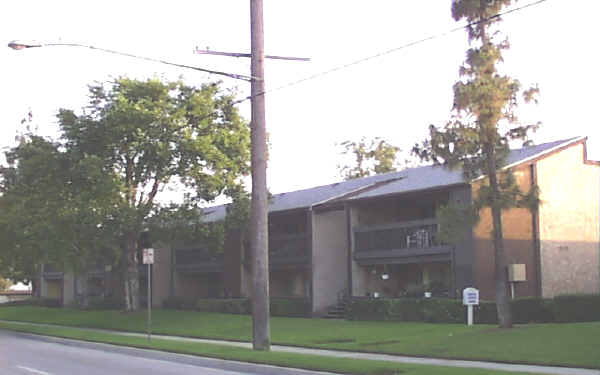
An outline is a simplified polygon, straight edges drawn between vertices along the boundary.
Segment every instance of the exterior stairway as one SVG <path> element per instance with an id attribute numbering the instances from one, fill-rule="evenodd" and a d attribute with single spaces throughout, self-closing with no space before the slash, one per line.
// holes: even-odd
<path id="1" fill-rule="evenodd" d="M 338 303 L 335 305 L 329 308 L 325 318 L 330 319 L 345 319 L 348 307 L 350 300 L 346 291 L 344 290 L 338 293 Z"/>

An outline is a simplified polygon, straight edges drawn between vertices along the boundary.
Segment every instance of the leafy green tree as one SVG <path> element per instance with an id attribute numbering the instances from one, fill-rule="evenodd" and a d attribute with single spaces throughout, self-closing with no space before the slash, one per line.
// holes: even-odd
<path id="1" fill-rule="evenodd" d="M 13 285 L 11 281 L 12 280 L 6 279 L 0 276 L 0 292 L 7 291 Z"/>
<path id="2" fill-rule="evenodd" d="M 365 177 L 371 175 L 396 171 L 399 165 L 397 157 L 401 151 L 398 147 L 391 145 L 384 140 L 378 137 L 369 140 L 364 136 L 358 141 L 345 141 L 341 143 L 342 149 L 341 155 L 352 155 L 354 158 L 354 165 L 338 166 L 339 174 L 346 180 Z"/>
<path id="3" fill-rule="evenodd" d="M 512 325 L 512 316 L 508 300 L 502 225 L 502 211 L 515 207 L 530 207 L 537 203 L 537 188 L 527 192 L 520 191 L 511 172 L 504 169 L 511 141 L 527 141 L 527 135 L 539 125 L 521 125 L 514 111 L 518 103 L 518 95 L 522 89 L 518 81 L 499 72 L 497 68 L 502 59 L 502 51 L 509 47 L 508 40 L 499 39 L 500 34 L 494 26 L 502 20 L 497 15 L 502 8 L 510 5 L 514 0 L 454 0 L 452 4 L 452 16 L 456 21 L 463 20 L 469 21 L 468 36 L 471 46 L 466 53 L 466 60 L 459 70 L 461 78 L 454 86 L 454 102 L 452 119 L 442 128 L 430 127 L 430 138 L 421 145 L 415 146 L 414 151 L 423 158 L 444 164 L 451 168 L 462 168 L 466 180 L 472 181 L 481 175 L 485 176 L 470 207 L 448 207 L 441 210 L 442 220 L 460 222 L 451 218 L 462 217 L 461 221 L 473 224 L 480 209 L 489 206 L 492 215 L 495 270 L 495 293 L 500 327 L 509 329 Z M 539 91 L 536 87 L 522 92 L 526 102 L 532 100 Z"/>
<path id="4" fill-rule="evenodd" d="M 92 155 L 103 162 L 100 171 L 114 176 L 120 189 L 118 211 L 114 218 L 118 223 L 118 234 L 122 244 L 121 261 L 124 283 L 125 306 L 127 310 L 136 310 L 139 306 L 138 248 L 140 234 L 156 206 L 157 196 L 171 182 L 178 182 L 188 189 L 192 201 L 210 201 L 220 194 L 229 186 L 236 184 L 239 177 L 249 172 L 249 129 L 233 104 L 233 97 L 222 92 L 217 84 L 206 84 L 199 88 L 187 86 L 180 82 L 163 82 L 157 79 L 142 81 L 120 78 L 107 85 L 90 86 L 90 105 L 83 114 L 77 115 L 71 110 L 60 110 L 59 119 L 66 148 L 82 155 Z"/>
<path id="5" fill-rule="evenodd" d="M 118 189 L 109 175 L 100 172 L 99 160 L 93 157 L 79 158 L 64 150 L 59 144 L 29 134 L 22 137 L 19 145 L 6 153 L 8 165 L 0 169 L 0 204 L 3 214 L 0 218 L 0 263 L 11 278 L 17 281 L 34 281 L 39 275 L 41 263 L 51 263 L 61 267 L 66 266 L 75 271 L 83 269 L 91 256 L 107 250 L 112 236 L 112 229 L 106 219 L 112 209 Z M 105 247 L 99 249 L 100 244 Z"/>

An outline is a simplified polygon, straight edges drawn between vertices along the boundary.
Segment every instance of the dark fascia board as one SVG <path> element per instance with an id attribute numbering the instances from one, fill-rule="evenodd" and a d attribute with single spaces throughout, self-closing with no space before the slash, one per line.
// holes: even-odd
<path id="1" fill-rule="evenodd" d="M 355 203 L 361 203 L 366 201 L 391 199 L 395 199 L 401 197 L 405 198 L 409 198 L 412 196 L 416 197 L 423 194 L 442 192 L 447 190 L 451 190 L 457 187 L 466 187 L 471 185 L 466 182 L 462 182 L 458 183 L 441 186 L 437 186 L 425 189 L 414 190 L 392 193 L 387 194 L 373 197 L 367 197 L 346 201 L 351 205 Z"/>

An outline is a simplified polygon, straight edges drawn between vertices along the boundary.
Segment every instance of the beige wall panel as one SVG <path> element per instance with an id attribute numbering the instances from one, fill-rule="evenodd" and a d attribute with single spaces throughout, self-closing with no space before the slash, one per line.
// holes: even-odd
<path id="1" fill-rule="evenodd" d="M 155 307 L 161 307 L 165 299 L 169 297 L 170 290 L 171 266 L 171 248 L 157 248 L 154 252 L 154 263 L 152 267 L 152 305 Z"/>
<path id="2" fill-rule="evenodd" d="M 515 291 L 515 297 L 535 296 L 537 281 L 533 231 L 533 219 L 531 211 L 525 208 L 513 208 L 502 212 L 503 235 L 506 260 L 507 264 L 515 263 L 526 264 L 528 281 L 516 284 Z M 476 264 L 475 271 L 475 285 L 480 291 L 481 298 L 487 300 L 494 300 L 495 296 L 494 277 L 495 262 L 493 241 L 491 235 L 493 226 L 490 208 L 486 208 L 480 211 L 480 220 L 474 229 L 475 260 Z M 515 168 L 513 172 L 518 186 L 524 192 L 530 191 L 531 179 L 530 165 L 526 164 Z M 481 185 L 479 181 L 473 184 L 473 193 L 475 199 Z"/>
<path id="3" fill-rule="evenodd" d="M 338 293 L 347 289 L 348 277 L 348 270 L 347 227 L 345 210 L 338 210 L 319 213 L 313 211 L 313 228 L 312 232 L 313 250 L 313 313 L 318 315 L 326 312 L 329 307 L 337 304 Z"/>
<path id="4" fill-rule="evenodd" d="M 600 293 L 599 262 L 599 198 L 600 166 L 584 163 L 584 144 L 578 144 L 541 160 L 537 164 L 538 185 L 540 186 L 542 204 L 539 211 L 542 283 L 542 295 L 548 297 L 568 293 Z"/>

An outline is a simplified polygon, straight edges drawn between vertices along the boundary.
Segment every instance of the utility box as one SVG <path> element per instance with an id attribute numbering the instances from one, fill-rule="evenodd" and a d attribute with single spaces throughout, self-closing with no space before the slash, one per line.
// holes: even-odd
<path id="1" fill-rule="evenodd" d="M 526 265 L 524 264 L 510 264 L 507 266 L 508 270 L 508 281 L 511 282 L 522 282 L 526 281 Z"/>

